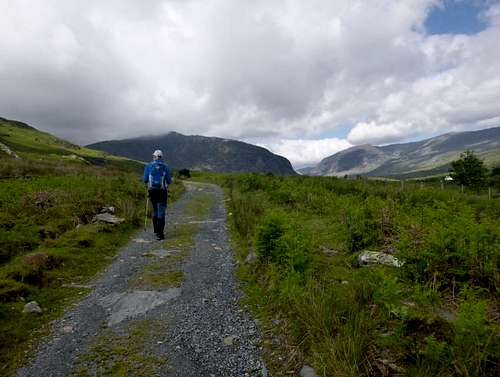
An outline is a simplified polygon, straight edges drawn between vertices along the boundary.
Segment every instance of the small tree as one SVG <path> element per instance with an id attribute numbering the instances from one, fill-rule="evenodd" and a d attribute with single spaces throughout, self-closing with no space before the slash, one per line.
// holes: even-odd
<path id="1" fill-rule="evenodd" d="M 460 155 L 460 159 L 451 162 L 450 176 L 459 184 L 463 184 L 465 186 L 469 186 L 477 188 L 485 186 L 487 179 L 487 169 L 484 165 L 484 162 L 480 159 L 470 150 L 467 150 Z"/>

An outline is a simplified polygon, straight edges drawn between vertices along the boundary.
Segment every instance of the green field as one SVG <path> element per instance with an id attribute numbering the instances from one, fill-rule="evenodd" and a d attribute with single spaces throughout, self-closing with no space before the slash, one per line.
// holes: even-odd
<path id="1" fill-rule="evenodd" d="M 223 186 L 228 196 L 232 235 L 241 262 L 240 275 L 244 282 L 249 303 L 264 325 L 266 358 L 273 376 L 285 376 L 290 369 L 297 371 L 304 362 L 312 365 L 320 376 L 496 376 L 500 365 L 500 300 L 500 201 L 486 196 L 464 195 L 455 189 L 440 190 L 418 186 L 402 190 L 399 182 L 355 181 L 324 177 L 274 177 L 270 175 L 244 174 L 240 175 L 205 175 L 194 178 L 217 182 Z M 385 252 L 405 262 L 401 267 L 379 265 L 360 267 L 356 257 L 365 250 Z M 250 251 L 256 251 L 258 263 L 250 264 L 242 262 Z"/>
<path id="2" fill-rule="evenodd" d="M 0 119 L 0 142 L 6 145 L 21 158 L 16 159 L 0 151 L 0 375 L 12 374 L 38 339 L 47 331 L 47 323 L 61 315 L 69 305 L 88 291 L 83 285 L 109 262 L 117 251 L 144 222 L 145 186 L 141 183 L 143 164 L 136 161 L 116 157 L 76 146 L 24 125 Z M 123 224 L 116 226 L 92 223 L 93 216 L 104 206 L 115 206 L 117 216 L 126 219 Z M 37 301 L 44 311 L 40 314 L 22 313 L 24 305 L 30 301 Z M 182 184 L 176 182 L 170 189 L 170 200 L 178 198 L 183 190 Z"/>

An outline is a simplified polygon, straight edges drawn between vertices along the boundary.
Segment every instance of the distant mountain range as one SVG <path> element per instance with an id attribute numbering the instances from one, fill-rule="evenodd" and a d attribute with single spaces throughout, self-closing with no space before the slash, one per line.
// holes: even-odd
<path id="1" fill-rule="evenodd" d="M 279 175 L 291 175 L 296 174 L 289 161 L 285 158 L 274 154 L 264 148 L 238 141 L 213 137 L 195 136 L 188 136 L 175 132 L 171 132 L 160 136 L 151 136 L 119 140 L 105 141 L 87 145 L 88 148 L 107 152 L 116 155 L 143 161 L 151 161 L 152 152 L 156 149 L 160 149 L 164 152 L 166 162 L 174 169 L 188 168 L 193 170 L 221 172 L 268 172 Z"/>
<path id="2" fill-rule="evenodd" d="M 450 133 L 421 141 L 402 144 L 396 144 L 384 146 L 361 145 L 344 150 L 324 159 L 316 166 L 298 170 L 301 174 L 327 176 L 353 176 L 358 175 L 378 177 L 408 178 L 430 176 L 447 172 L 450 166 L 450 162 L 458 158 L 462 152 L 468 149 L 474 151 L 478 157 L 482 158 L 487 165 L 500 165 L 500 127 L 496 127 L 477 131 Z"/>

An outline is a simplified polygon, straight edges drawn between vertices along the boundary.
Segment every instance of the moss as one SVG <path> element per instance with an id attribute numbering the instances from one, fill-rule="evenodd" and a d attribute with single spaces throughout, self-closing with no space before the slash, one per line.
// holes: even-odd
<path id="1" fill-rule="evenodd" d="M 162 340 L 167 327 L 166 323 L 159 320 L 142 320 L 134 323 L 126 330 L 119 330 L 107 329 L 98 337 L 94 341 L 88 353 L 79 357 L 73 375 L 79 377 L 95 375 L 102 376 L 130 376 L 143 377 L 156 375 L 160 371 L 168 367 L 166 358 L 155 355 L 151 346 L 157 342 Z"/>

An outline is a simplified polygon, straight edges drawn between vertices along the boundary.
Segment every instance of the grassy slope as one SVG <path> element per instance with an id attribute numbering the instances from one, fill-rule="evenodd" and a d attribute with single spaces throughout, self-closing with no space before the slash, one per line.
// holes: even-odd
<path id="1" fill-rule="evenodd" d="M 22 158 L 18 161 L 0 152 L 0 231 L 0 374 L 5 375 L 12 373 L 22 360 L 36 338 L 45 331 L 47 323 L 61 314 L 66 306 L 87 291 L 83 288 L 68 288 L 67 284 L 84 283 L 109 262 L 118 249 L 141 224 L 144 217 L 144 188 L 140 180 L 140 174 L 143 165 L 135 161 L 120 158 L 76 146 L 25 125 L 0 119 L 0 141 L 8 146 Z M 92 216 L 104 205 L 116 206 L 118 216 L 126 219 L 125 223 L 115 227 L 91 223 Z M 21 314 L 24 304 L 33 300 L 37 301 L 45 311 L 41 314 Z M 182 184 L 175 184 L 171 189 L 171 197 L 174 201 L 182 191 Z"/>
<path id="2" fill-rule="evenodd" d="M 74 166 L 80 167 L 84 165 L 110 165 L 115 169 L 127 171 L 142 169 L 143 163 L 122 157 L 116 157 L 105 152 L 97 151 L 75 145 L 44 132 L 35 129 L 23 123 L 0 118 L 0 141 L 20 156 L 24 163 L 18 161 L 13 166 L 12 159 L 0 150 L 0 158 L 2 158 L 2 166 L 0 170 L 0 178 L 11 175 L 18 176 L 24 172 L 30 175 L 46 174 L 42 167 L 46 167 L 53 173 L 59 173 L 66 174 Z"/>
<path id="3" fill-rule="evenodd" d="M 373 376 L 392 375 L 415 376 L 495 376 L 500 360 L 498 337 L 500 330 L 499 270 L 500 264 L 500 202 L 447 190 L 442 191 L 417 187 L 401 191 L 399 183 L 358 181 L 349 181 L 323 177 L 301 177 L 279 178 L 261 175 L 212 175 L 200 177 L 220 183 L 226 190 L 230 204 L 232 235 L 242 261 L 251 248 L 256 250 L 260 260 L 254 265 L 242 264 L 240 275 L 244 281 L 248 300 L 263 323 L 268 338 L 264 343 L 272 376 L 285 376 L 289 370 L 298 370 L 304 361 L 312 364 L 320 376 Z M 364 249 L 388 252 L 406 261 L 402 268 L 383 266 L 363 268 L 357 266 L 357 255 Z"/>

